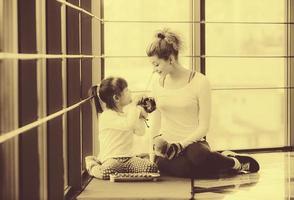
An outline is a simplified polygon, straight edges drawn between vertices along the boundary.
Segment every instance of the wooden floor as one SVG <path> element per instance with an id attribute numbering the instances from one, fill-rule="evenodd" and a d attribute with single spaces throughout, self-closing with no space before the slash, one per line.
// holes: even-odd
<path id="1" fill-rule="evenodd" d="M 195 186 L 201 188 L 200 192 L 195 194 L 195 199 L 200 199 L 219 200 L 219 199 L 228 200 L 294 200 L 294 152 L 281 152 L 277 153 L 252 154 L 260 163 L 261 169 L 258 173 L 252 174 L 244 174 L 228 178 L 210 179 L 195 180 Z M 190 179 L 166 177 L 162 177 L 160 181 L 156 182 L 124 183 L 112 183 L 108 181 L 102 181 L 97 179 L 93 179 L 82 193 L 78 196 L 77 200 L 88 200 L 101 199 L 105 200 L 116 199 L 187 199 L 191 198 L 191 184 Z"/>

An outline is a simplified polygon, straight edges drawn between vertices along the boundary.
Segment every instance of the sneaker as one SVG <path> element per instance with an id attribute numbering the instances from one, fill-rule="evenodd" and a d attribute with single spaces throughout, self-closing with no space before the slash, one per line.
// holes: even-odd
<path id="1" fill-rule="evenodd" d="M 88 171 L 89 175 L 91 175 L 92 177 L 91 170 L 94 166 L 101 165 L 100 161 L 98 160 L 96 156 L 87 156 L 85 159 L 86 170 Z"/>
<path id="2" fill-rule="evenodd" d="M 238 154 L 232 151 L 227 150 L 220 153 L 225 156 L 233 157 Z"/>
<path id="3" fill-rule="evenodd" d="M 225 151 L 221 153 L 222 155 L 230 157 L 234 157 L 235 158 L 240 162 L 241 166 L 239 170 L 241 171 L 253 173 L 259 171 L 260 167 L 258 163 L 254 158 L 249 155 L 245 154 L 238 154 L 234 152 L 230 151 Z"/>

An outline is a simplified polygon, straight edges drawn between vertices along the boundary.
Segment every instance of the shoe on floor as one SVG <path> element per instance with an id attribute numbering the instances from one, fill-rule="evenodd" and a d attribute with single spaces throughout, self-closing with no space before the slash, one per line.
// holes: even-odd
<path id="1" fill-rule="evenodd" d="M 258 163 L 254 158 L 247 154 L 238 154 L 234 152 L 230 151 L 225 151 L 220 154 L 230 157 L 233 157 L 237 159 L 240 162 L 241 166 L 239 170 L 242 172 L 243 171 L 253 173 L 259 171 L 260 167 Z"/>

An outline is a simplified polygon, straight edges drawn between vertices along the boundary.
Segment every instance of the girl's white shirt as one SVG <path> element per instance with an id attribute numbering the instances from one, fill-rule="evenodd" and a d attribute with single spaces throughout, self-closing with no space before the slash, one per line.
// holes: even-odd
<path id="1" fill-rule="evenodd" d="M 133 134 L 140 135 L 145 135 L 145 127 L 144 120 L 140 118 L 140 114 L 141 110 L 137 106 L 130 104 L 124 108 L 124 113 L 117 112 L 110 109 L 106 109 L 99 117 L 99 134 L 100 150 L 98 158 L 102 163 L 109 158 L 120 157 L 129 157 L 133 156 L 132 150 L 133 140 Z"/>
<path id="2" fill-rule="evenodd" d="M 170 89 L 162 87 L 158 79 L 153 82 L 152 93 L 156 101 L 158 109 L 151 115 L 151 135 L 156 136 L 154 135 L 162 134 L 164 139 L 171 143 L 176 142 L 180 142 L 185 147 L 192 143 L 203 139 L 203 137 L 207 134 L 209 127 L 211 107 L 211 91 L 210 84 L 206 76 L 197 72 L 196 73 L 192 80 L 184 86 L 178 89 Z"/>

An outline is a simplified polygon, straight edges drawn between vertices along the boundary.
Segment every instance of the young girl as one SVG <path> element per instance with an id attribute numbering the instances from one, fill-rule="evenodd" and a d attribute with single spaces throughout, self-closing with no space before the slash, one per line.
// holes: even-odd
<path id="1" fill-rule="evenodd" d="M 100 152 L 98 158 L 91 156 L 86 157 L 86 167 L 90 175 L 100 179 L 109 179 L 109 175 L 117 172 L 121 173 L 132 172 L 130 173 L 141 172 L 157 172 L 158 170 L 155 164 L 146 159 L 144 159 L 134 156 L 132 152 L 133 138 L 133 134 L 142 135 L 145 133 L 144 117 L 146 120 L 147 114 L 143 107 L 137 105 L 138 102 L 133 101 L 126 81 L 122 78 L 114 77 L 110 77 L 103 80 L 102 81 L 99 88 L 96 86 L 92 87 L 92 94 L 94 98 L 97 112 L 101 112 L 99 119 L 99 130 Z M 106 107 L 107 108 L 102 112 L 101 104 L 99 102 L 99 98 L 105 103 Z M 99 96 L 97 94 L 97 89 L 99 89 Z"/>

